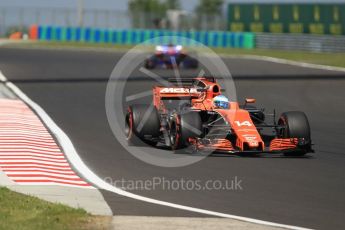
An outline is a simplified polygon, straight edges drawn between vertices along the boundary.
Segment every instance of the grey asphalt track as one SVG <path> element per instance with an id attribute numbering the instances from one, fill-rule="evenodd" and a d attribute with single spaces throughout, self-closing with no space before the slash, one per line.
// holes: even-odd
<path id="1" fill-rule="evenodd" d="M 195 164 L 180 168 L 165 168 L 153 166 L 140 161 L 127 152 L 116 140 L 110 130 L 106 116 L 104 103 L 106 83 L 114 66 L 121 56 L 121 53 L 106 52 L 34 50 L 1 48 L 0 53 L 0 69 L 8 79 L 15 82 L 28 96 L 42 106 L 45 110 L 68 135 L 76 147 L 82 159 L 98 175 L 103 178 L 134 180 L 149 180 L 155 177 L 163 177 L 171 180 L 184 178 L 204 182 L 211 179 L 223 181 L 237 177 L 242 180 L 243 190 L 232 191 L 226 190 L 198 191 L 174 190 L 137 190 L 132 192 L 153 198 L 204 209 L 287 224 L 320 229 L 345 229 L 345 154 L 344 150 L 345 128 L 344 114 L 345 84 L 345 73 L 319 70 L 267 62 L 241 59 L 224 59 L 234 76 L 239 100 L 248 97 L 257 97 L 257 105 L 264 107 L 269 111 L 276 107 L 278 112 L 293 110 L 303 110 L 308 116 L 311 124 L 315 153 L 303 158 L 288 158 L 266 155 L 260 158 L 249 158 L 234 156 L 217 156 L 209 157 Z M 125 215 L 182 216 L 202 216 L 195 213 L 140 202 L 102 191 L 114 214 Z M 136 88 L 149 89 L 155 83 L 146 79 L 136 79 L 127 86 L 132 90 Z M 193 71 L 182 71 L 182 76 L 193 75 Z M 161 74 L 169 75 L 173 72 L 162 70 Z"/>

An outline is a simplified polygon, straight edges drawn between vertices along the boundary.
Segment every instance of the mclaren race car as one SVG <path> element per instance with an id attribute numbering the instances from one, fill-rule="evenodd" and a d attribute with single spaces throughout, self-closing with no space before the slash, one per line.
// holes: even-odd
<path id="1" fill-rule="evenodd" d="M 264 109 L 259 109 L 250 104 L 255 103 L 255 99 L 248 98 L 241 106 L 238 102 L 229 101 L 222 93 L 221 88 L 214 77 L 203 77 L 191 79 L 182 79 L 182 83 L 174 84 L 170 87 L 156 85 L 153 89 L 153 106 L 141 105 L 132 105 L 128 107 L 125 119 L 125 133 L 129 144 L 134 145 L 145 142 L 151 145 L 163 145 L 175 151 L 186 148 L 195 152 L 206 151 L 242 154 L 279 153 L 286 155 L 301 156 L 307 153 L 313 152 L 309 123 L 305 113 L 298 111 L 283 112 L 277 120 L 275 113 L 269 114 L 264 113 Z M 267 121 L 271 115 L 271 122 Z"/>
<path id="2" fill-rule="evenodd" d="M 194 69 L 198 67 L 198 60 L 195 58 L 191 56 L 185 51 L 181 45 L 174 45 L 170 44 L 168 45 L 162 45 L 156 46 L 154 55 L 148 57 L 145 61 L 145 67 L 148 69 L 153 69 L 157 67 L 170 69 L 174 68 L 178 68 L 180 67 L 189 69 Z"/>

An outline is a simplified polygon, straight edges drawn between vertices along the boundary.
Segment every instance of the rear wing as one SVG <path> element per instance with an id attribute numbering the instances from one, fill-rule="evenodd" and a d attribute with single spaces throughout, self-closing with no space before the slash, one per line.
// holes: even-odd
<path id="1" fill-rule="evenodd" d="M 168 81 L 174 85 L 170 86 L 155 86 L 153 89 L 154 94 L 157 99 L 157 97 L 163 99 L 167 98 L 177 100 L 184 99 L 189 99 L 196 98 L 200 97 L 200 93 L 206 91 L 210 89 L 210 85 L 218 85 L 216 84 L 216 79 L 213 77 L 201 77 L 199 78 L 183 78 L 179 79 L 175 78 L 168 78 Z M 193 84 L 198 81 L 208 81 L 209 83 L 205 82 L 206 86 L 205 88 L 201 88 L 193 85 Z"/>
<path id="2" fill-rule="evenodd" d="M 164 87 L 157 86 L 153 88 L 154 94 L 155 96 L 160 98 L 162 99 L 167 98 L 171 99 L 175 98 L 176 99 L 197 98 L 200 94 L 200 92 L 198 92 L 197 88 L 184 86 L 180 86 Z"/>
<path id="3" fill-rule="evenodd" d="M 181 79 L 173 78 L 168 78 L 168 81 L 175 84 L 188 85 L 193 85 L 193 83 L 197 81 L 204 80 L 214 83 L 216 83 L 216 81 L 215 77 L 203 77 L 199 78 L 179 78 Z"/>

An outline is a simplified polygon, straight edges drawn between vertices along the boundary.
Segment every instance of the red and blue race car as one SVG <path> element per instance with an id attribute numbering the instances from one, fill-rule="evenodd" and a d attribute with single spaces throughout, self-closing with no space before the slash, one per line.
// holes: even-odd
<path id="1" fill-rule="evenodd" d="M 147 69 L 162 68 L 170 69 L 175 68 L 182 68 L 193 69 L 198 68 L 198 60 L 187 53 L 185 49 L 180 45 L 176 45 L 170 44 L 168 45 L 160 45 L 155 47 L 155 53 L 147 58 L 145 61 L 145 66 Z"/>

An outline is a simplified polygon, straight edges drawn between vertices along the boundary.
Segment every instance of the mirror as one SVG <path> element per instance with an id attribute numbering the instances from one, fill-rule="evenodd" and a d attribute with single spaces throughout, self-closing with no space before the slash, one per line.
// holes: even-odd
<path id="1" fill-rule="evenodd" d="M 246 105 L 248 103 L 255 103 L 256 101 L 256 99 L 252 98 L 246 98 L 245 101 Z"/>

